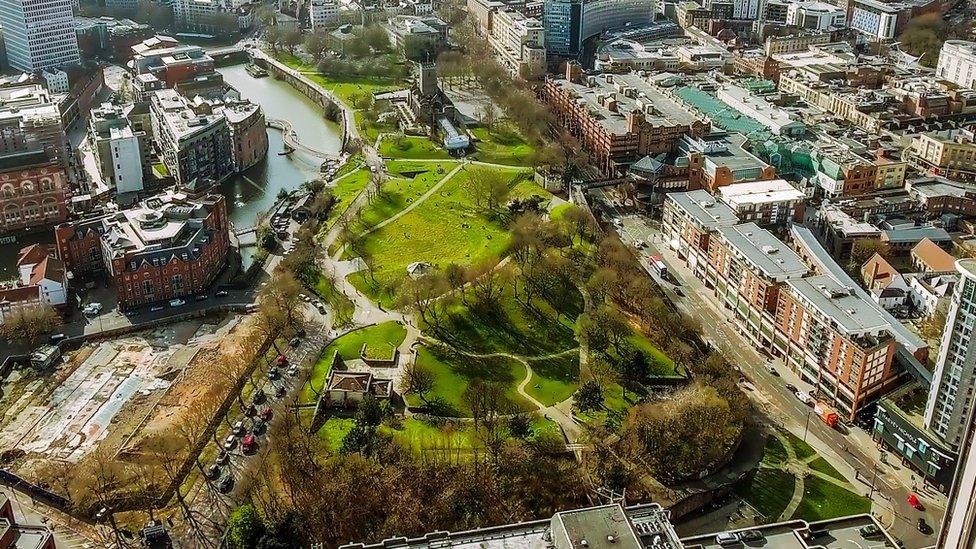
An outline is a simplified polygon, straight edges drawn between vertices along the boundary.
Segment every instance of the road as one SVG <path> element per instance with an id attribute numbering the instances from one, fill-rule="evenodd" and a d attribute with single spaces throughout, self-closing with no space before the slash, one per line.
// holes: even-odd
<path id="1" fill-rule="evenodd" d="M 646 243 L 647 249 L 640 252 L 642 265 L 673 303 L 683 312 L 699 320 L 703 328 L 705 339 L 739 368 L 748 381 L 742 384 L 745 391 L 772 423 L 779 425 L 804 439 L 854 483 L 864 495 L 872 495 L 874 513 L 879 515 L 892 534 L 900 539 L 909 547 L 925 547 L 934 543 L 934 536 L 921 534 L 916 527 L 916 519 L 924 517 L 929 525 L 941 525 L 945 499 L 933 491 L 917 492 L 928 508 L 923 512 L 912 509 L 906 501 L 912 491 L 913 478 L 908 470 L 900 465 L 887 462 L 867 432 L 852 426 L 847 434 L 829 428 L 784 386 L 789 383 L 809 392 L 813 386 L 802 381 L 780 361 L 771 362 L 776 374 L 770 373 L 766 367 L 769 360 L 758 353 L 738 330 L 731 317 L 714 297 L 669 249 L 657 227 L 644 216 L 623 214 L 606 193 L 597 193 L 597 199 L 619 222 L 618 231 L 625 242 L 632 244 L 638 240 Z M 646 259 L 651 255 L 661 255 L 678 285 L 661 278 Z M 680 286 L 682 296 L 675 293 Z"/>

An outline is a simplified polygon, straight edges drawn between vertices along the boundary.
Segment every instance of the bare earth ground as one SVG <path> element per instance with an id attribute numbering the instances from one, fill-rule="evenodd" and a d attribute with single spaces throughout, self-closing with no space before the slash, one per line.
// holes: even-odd
<path id="1" fill-rule="evenodd" d="M 145 438 L 173 432 L 186 410 L 190 410 L 213 386 L 212 366 L 221 345 L 231 346 L 240 323 L 240 317 L 228 316 L 191 321 L 88 345 L 69 355 L 52 375 L 26 373 L 8 387 L 0 407 L 0 445 L 10 463 L 5 464 L 24 478 L 41 480 L 42 473 L 51 466 L 77 464 L 97 450 L 127 461 L 139 461 L 132 452 Z"/>

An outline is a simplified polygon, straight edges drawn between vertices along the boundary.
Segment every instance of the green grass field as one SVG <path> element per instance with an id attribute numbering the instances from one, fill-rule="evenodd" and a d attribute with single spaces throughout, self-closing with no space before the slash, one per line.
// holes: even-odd
<path id="1" fill-rule="evenodd" d="M 777 465 L 786 463 L 788 459 L 788 454 L 786 448 L 777 437 L 770 435 L 766 441 L 762 461 L 765 463 Z"/>
<path id="2" fill-rule="evenodd" d="M 532 377 L 525 389 L 527 393 L 540 402 L 548 406 L 554 405 L 571 397 L 579 386 L 579 352 L 562 356 L 528 361 L 533 371 Z"/>
<path id="3" fill-rule="evenodd" d="M 425 397 L 429 401 L 439 397 L 450 409 L 446 414 L 458 417 L 467 417 L 471 415 L 470 409 L 463 401 L 462 395 L 470 383 L 477 379 L 494 382 L 506 387 L 506 398 L 521 410 L 530 411 L 535 408 L 517 392 L 516 387 L 525 376 L 525 368 L 520 362 L 503 357 L 491 358 L 476 358 L 458 354 L 442 348 L 419 347 L 416 362 L 434 373 L 436 380 L 434 390 Z M 411 406 L 421 406 L 424 402 L 415 394 L 409 394 L 406 399 Z"/>
<path id="4" fill-rule="evenodd" d="M 387 322 L 382 324 L 366 327 L 349 333 L 337 339 L 327 346 L 313 367 L 310 378 L 302 390 L 301 403 L 310 403 L 315 401 L 315 390 L 321 391 L 332 365 L 336 350 L 342 358 L 348 360 L 359 358 L 360 352 L 364 343 L 370 348 L 387 349 L 398 346 L 406 337 L 406 328 L 394 322 Z"/>
<path id="5" fill-rule="evenodd" d="M 675 369 L 673 361 L 659 349 L 645 336 L 636 332 L 635 334 L 627 338 L 627 341 L 646 354 L 650 359 L 650 374 L 655 375 L 665 376 L 675 374 Z"/>
<path id="6" fill-rule="evenodd" d="M 387 158 L 410 159 L 448 159 L 452 157 L 445 149 L 426 137 L 412 136 L 387 136 L 380 144 L 379 151 L 380 155 Z"/>
<path id="7" fill-rule="evenodd" d="M 317 433 L 317 436 L 324 440 L 326 445 L 331 452 L 338 452 L 342 447 L 343 439 L 355 424 L 355 420 L 351 418 L 328 418 Z"/>
<path id="8" fill-rule="evenodd" d="M 399 428 L 394 429 L 388 426 L 381 426 L 378 430 L 382 433 L 391 435 L 395 441 L 419 454 L 420 453 L 433 451 L 458 452 L 462 454 L 469 454 L 475 446 L 474 434 L 470 427 L 447 423 L 442 426 L 434 425 L 418 419 L 408 418 L 403 421 Z"/>
<path id="9" fill-rule="evenodd" d="M 497 306 L 489 309 L 466 306 L 460 301 L 451 308 L 449 319 L 434 335 L 458 348 L 479 353 L 506 352 L 527 358 L 553 354 L 578 347 L 574 330 L 575 320 L 582 310 L 582 297 L 576 290 L 566 294 L 561 302 L 560 315 L 557 320 L 557 311 L 540 299 L 534 300 L 531 309 L 515 298 L 513 284 L 506 284 L 502 291 Z"/>
<path id="10" fill-rule="evenodd" d="M 794 448 L 798 460 L 803 461 L 817 454 L 817 452 L 808 444 L 798 437 L 788 432 L 784 431 L 784 433 L 791 446 Z"/>
<path id="11" fill-rule="evenodd" d="M 847 482 L 847 479 L 823 457 L 818 457 L 808 463 L 809 467 L 814 470 L 825 474 L 840 481 Z"/>
<path id="12" fill-rule="evenodd" d="M 397 167 L 402 171 L 393 173 L 403 174 L 403 178 L 395 176 L 383 184 L 382 191 L 362 211 L 355 228 L 358 232 L 362 232 L 393 216 L 406 208 L 442 179 L 453 168 L 449 165 L 434 164 L 425 166 Z"/>
<path id="13" fill-rule="evenodd" d="M 867 498 L 835 485 L 828 481 L 811 476 L 804 480 L 804 496 L 792 518 L 810 521 L 824 520 L 854 514 L 869 513 L 872 504 Z"/>
<path id="14" fill-rule="evenodd" d="M 484 162 L 517 166 L 527 166 L 535 152 L 534 147 L 527 142 L 515 129 L 506 125 L 498 125 L 491 131 L 483 127 L 472 128 L 471 132 L 477 140 L 475 144 L 475 152 L 472 157 Z"/>
<path id="15" fill-rule="evenodd" d="M 365 271 L 350 276 L 350 281 L 367 296 L 387 307 L 393 300 L 391 290 L 397 281 L 406 276 L 406 267 L 413 262 L 427 262 L 441 268 L 452 262 L 465 265 L 500 256 L 508 245 L 509 235 L 499 221 L 487 219 L 474 205 L 465 186 L 466 173 L 461 171 L 445 183 L 441 189 L 416 208 L 393 223 L 365 237 L 364 245 L 375 266 L 372 278 Z M 503 174 L 514 181 L 519 172 L 506 169 Z"/>
<path id="16" fill-rule="evenodd" d="M 279 51 L 274 54 L 278 60 L 296 70 L 303 72 L 308 78 L 331 92 L 341 101 L 347 105 L 355 108 L 352 101 L 355 96 L 363 94 L 372 94 L 399 89 L 403 86 L 392 79 L 386 78 L 351 77 L 337 77 L 321 74 L 317 68 L 286 52 Z"/>
<path id="17" fill-rule="evenodd" d="M 341 178 L 337 178 L 333 186 L 328 187 L 336 198 L 337 202 L 329 214 L 325 224 L 326 227 L 330 226 L 336 221 L 355 199 L 358 194 L 363 190 L 370 181 L 370 171 L 364 168 L 360 168 Z"/>
<path id="18" fill-rule="evenodd" d="M 796 479 L 789 473 L 778 469 L 762 468 L 757 471 L 752 479 L 736 487 L 735 493 L 765 517 L 767 521 L 775 521 L 786 509 L 793 494 Z"/>

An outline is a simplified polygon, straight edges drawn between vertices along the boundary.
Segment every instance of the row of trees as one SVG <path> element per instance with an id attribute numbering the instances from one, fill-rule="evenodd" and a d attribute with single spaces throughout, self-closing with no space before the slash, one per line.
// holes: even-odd
<path id="1" fill-rule="evenodd" d="M 393 536 L 417 536 L 431 530 L 455 530 L 548 516 L 561 509 L 585 504 L 583 481 L 574 462 L 553 453 L 550 444 L 500 436 L 501 441 L 463 458 L 458 447 L 427 447 L 418 455 L 398 444 L 380 430 L 373 432 L 368 453 L 350 450 L 332 453 L 319 437 L 309 433 L 290 416 L 273 426 L 274 447 L 251 458 L 250 484 L 242 488 L 241 501 L 255 508 L 235 511 L 228 538 L 230 547 L 254 547 L 271 532 L 291 531 L 266 542 L 290 543 L 297 536 L 303 546 L 314 541 L 333 547 L 350 541 L 377 540 Z M 492 399 L 490 386 L 478 398 L 490 403 Z M 282 524 L 302 524 L 302 528 L 281 528 Z"/>

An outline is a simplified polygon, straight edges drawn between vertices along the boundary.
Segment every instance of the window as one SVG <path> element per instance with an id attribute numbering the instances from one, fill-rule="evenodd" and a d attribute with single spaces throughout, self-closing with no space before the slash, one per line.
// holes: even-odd
<path id="1" fill-rule="evenodd" d="M 181 274 L 176 274 L 171 277 L 171 284 L 174 294 L 179 295 L 183 293 L 183 282 Z"/>
<path id="2" fill-rule="evenodd" d="M 153 294 L 153 285 L 152 280 L 143 280 L 142 286 L 143 290 L 143 294 L 147 297 L 151 297 Z"/>

